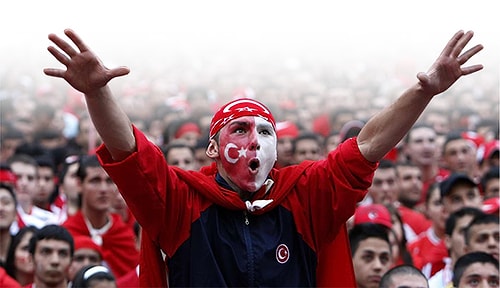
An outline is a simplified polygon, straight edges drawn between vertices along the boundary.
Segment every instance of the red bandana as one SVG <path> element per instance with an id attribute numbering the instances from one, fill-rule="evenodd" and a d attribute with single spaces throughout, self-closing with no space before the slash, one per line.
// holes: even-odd
<path id="1" fill-rule="evenodd" d="M 221 107 L 215 114 L 212 119 L 210 126 L 210 139 L 212 139 L 217 133 L 223 127 L 232 120 L 245 116 L 257 116 L 262 118 L 272 124 L 274 129 L 276 129 L 276 124 L 274 118 L 268 108 L 263 104 L 253 99 L 245 98 L 241 98 L 232 101 Z"/>

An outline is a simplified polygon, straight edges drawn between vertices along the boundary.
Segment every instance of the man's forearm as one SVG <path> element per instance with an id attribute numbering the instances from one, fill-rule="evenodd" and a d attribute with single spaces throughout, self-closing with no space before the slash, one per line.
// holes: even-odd
<path id="1" fill-rule="evenodd" d="M 421 88 L 420 84 L 416 84 L 407 90 L 393 103 L 389 106 L 385 108 L 370 119 L 360 132 L 358 136 L 358 144 L 361 152 L 367 160 L 374 162 L 378 161 L 384 157 L 404 136 L 421 114 L 432 98 L 433 96 L 426 94 Z"/>
<path id="2" fill-rule="evenodd" d="M 107 149 L 108 149 L 114 160 L 118 161 L 122 160 L 135 151 L 136 147 L 135 139 L 130 121 L 128 117 L 115 100 L 108 86 L 104 86 L 91 95 L 87 94 L 85 95 L 89 113 L 93 122 Z"/>

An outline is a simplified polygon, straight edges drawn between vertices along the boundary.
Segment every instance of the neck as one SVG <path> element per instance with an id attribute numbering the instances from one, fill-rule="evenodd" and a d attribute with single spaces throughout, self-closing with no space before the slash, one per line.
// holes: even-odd
<path id="1" fill-rule="evenodd" d="M 10 233 L 9 229 L 1 229 L 0 232 L 0 262 L 5 262 L 6 258 L 8 252 L 12 237 Z"/>
<path id="2" fill-rule="evenodd" d="M 420 166 L 420 169 L 422 173 L 422 181 L 426 182 L 434 178 L 438 173 L 439 169 L 437 165 L 423 165 L 425 166 Z"/>
<path id="3" fill-rule="evenodd" d="M 432 225 L 435 235 L 440 239 L 444 239 L 445 235 L 445 230 L 443 229 L 438 228 L 435 224 Z"/>
<path id="4" fill-rule="evenodd" d="M 94 210 L 90 211 L 87 209 L 83 209 L 82 207 L 82 212 L 84 216 L 88 219 L 93 228 L 98 229 L 102 228 L 105 224 L 109 222 L 109 215 L 108 211 L 98 211 Z"/>
<path id="5" fill-rule="evenodd" d="M 25 286 L 30 284 L 34 282 L 34 274 L 32 273 L 28 273 L 30 274 L 17 270 L 16 270 L 15 274 L 15 278 L 19 283 L 21 286 Z"/>
<path id="6" fill-rule="evenodd" d="M 42 282 L 42 280 L 35 277 L 35 281 L 34 282 L 35 288 L 67 288 L 68 286 L 68 282 L 66 278 L 65 278 L 61 281 L 57 283 L 51 283 L 50 285 L 47 283 Z"/>

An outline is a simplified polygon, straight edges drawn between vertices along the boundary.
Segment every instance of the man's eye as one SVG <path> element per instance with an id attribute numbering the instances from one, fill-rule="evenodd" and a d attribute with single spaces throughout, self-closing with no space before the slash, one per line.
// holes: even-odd
<path id="1" fill-rule="evenodd" d="M 245 133 L 245 130 L 242 128 L 238 128 L 234 130 L 234 133 L 241 134 Z"/>
<path id="2" fill-rule="evenodd" d="M 263 130 L 259 132 L 260 134 L 267 135 L 271 135 L 271 132 L 268 130 Z"/>

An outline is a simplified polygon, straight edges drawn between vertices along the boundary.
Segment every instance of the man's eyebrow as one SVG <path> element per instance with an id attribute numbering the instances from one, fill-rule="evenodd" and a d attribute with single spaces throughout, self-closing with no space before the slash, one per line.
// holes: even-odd
<path id="1" fill-rule="evenodd" d="M 248 121 L 234 120 L 232 121 L 228 124 L 228 126 L 241 125 L 249 125 L 249 122 Z"/>

